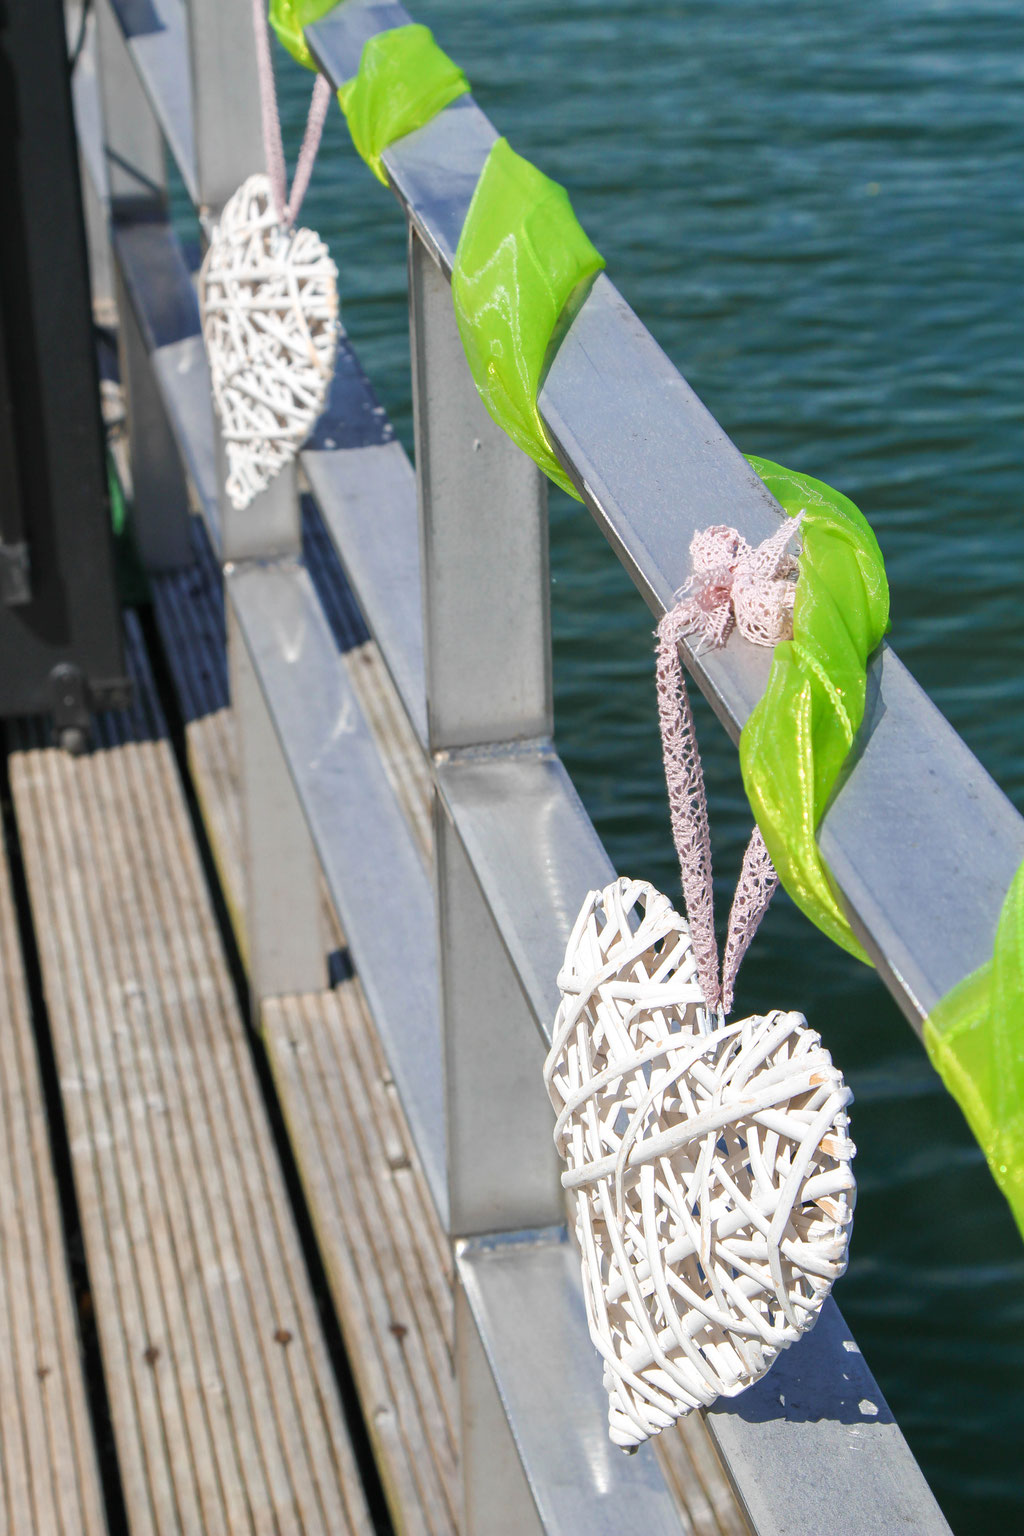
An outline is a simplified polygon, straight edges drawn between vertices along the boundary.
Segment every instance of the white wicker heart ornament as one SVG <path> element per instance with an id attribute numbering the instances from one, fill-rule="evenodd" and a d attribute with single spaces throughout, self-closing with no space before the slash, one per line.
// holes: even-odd
<path id="1" fill-rule="evenodd" d="M 755 549 L 724 524 L 698 531 L 690 544 L 692 575 L 658 625 L 656 691 L 670 816 L 689 922 L 650 884 L 623 878 L 587 896 L 571 935 L 557 983 L 561 992 L 544 1079 L 557 1116 L 554 1140 L 568 1168 L 561 1178 L 573 1210 L 591 1338 L 603 1359 L 611 1441 L 629 1451 L 694 1409 L 743 1391 L 765 1373 L 780 1351 L 812 1326 L 834 1281 L 845 1269 L 855 1192 L 847 1107 L 853 1097 L 819 1038 L 800 1014 L 778 1011 L 727 1023 L 739 966 L 779 882 L 759 828 L 750 836 L 731 910 L 721 967 L 715 933 L 711 850 L 705 781 L 679 651 L 680 640 L 696 632 L 706 647 L 724 646 L 737 626 L 748 641 L 771 646 L 791 632 L 797 559 L 788 552 L 800 519 L 791 519 Z"/>
<path id="2" fill-rule="evenodd" d="M 853 1097 L 817 1036 L 800 1014 L 779 1012 L 727 1024 L 707 1008 L 686 923 L 666 897 L 644 882 L 621 879 L 587 898 L 573 931 L 558 982 L 562 995 L 544 1076 L 558 1116 L 555 1139 L 568 1168 L 562 1179 L 574 1209 L 591 1337 L 604 1360 L 611 1440 L 629 1450 L 698 1406 L 738 1393 L 764 1374 L 778 1353 L 812 1325 L 833 1282 L 844 1270 L 855 1193 L 846 1107 Z"/>
<path id="3" fill-rule="evenodd" d="M 209 361 L 213 392 L 227 454 L 227 490 L 233 505 L 242 510 L 296 454 L 323 409 L 334 368 L 338 342 L 337 270 L 322 239 L 311 229 L 283 227 L 275 208 L 268 176 L 252 175 L 229 200 L 215 230 L 201 271 L 200 294 L 204 338 Z"/>

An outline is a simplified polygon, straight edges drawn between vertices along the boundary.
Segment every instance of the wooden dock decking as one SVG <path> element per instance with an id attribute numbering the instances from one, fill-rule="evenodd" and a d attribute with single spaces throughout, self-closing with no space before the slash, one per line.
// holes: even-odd
<path id="1" fill-rule="evenodd" d="M 96 750 L 77 760 L 47 746 L 41 728 L 17 728 L 9 773 L 27 874 L 129 1525 L 132 1533 L 369 1532 L 371 1526 L 337 1388 L 182 792 L 137 627 L 128 622 L 137 701 L 133 711 L 98 719 Z"/>
<path id="2" fill-rule="evenodd" d="M 268 1115 L 141 627 L 129 614 L 127 632 L 138 696 L 133 711 L 98 719 L 94 751 L 75 760 L 49 747 L 42 724 L 20 724 L 11 731 L 9 773 L 73 1172 L 128 1530 L 140 1533 L 366 1533 L 381 1521 L 371 1517 Z M 458 1428 L 452 1366 L 451 1258 L 357 977 L 345 970 L 344 938 L 329 910 L 337 984 L 309 996 L 275 999 L 263 1007 L 260 1029 L 393 1524 L 399 1532 L 451 1536 L 459 1527 Z M 0 1381 L 4 1531 L 98 1533 L 106 1529 L 30 1024 L 9 897 L 0 889 L 0 926 L 8 1009 L 0 1064 L 10 1191 L 4 1203 Z M 197 524 L 197 563 L 152 582 L 162 656 L 183 722 L 188 766 L 231 921 L 244 954 L 241 832 L 219 573 Z M 348 669 L 387 752 L 388 767 L 426 860 L 431 856 L 428 785 L 418 749 L 313 511 L 307 515 L 307 553 Z M 687 1531 L 696 1536 L 740 1536 L 747 1528 L 697 1415 L 659 1448 Z"/>

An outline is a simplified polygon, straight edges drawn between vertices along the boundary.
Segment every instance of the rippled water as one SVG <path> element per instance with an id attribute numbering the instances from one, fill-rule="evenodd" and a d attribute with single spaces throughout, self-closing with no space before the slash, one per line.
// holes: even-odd
<path id="1" fill-rule="evenodd" d="M 892 643 L 1016 804 L 1024 809 L 1024 647 L 1022 522 L 1024 14 L 1018 0 L 879 0 L 858 6 L 820 0 L 567 1 L 555 10 L 535 0 L 417 0 L 414 10 L 469 74 L 479 101 L 516 148 L 566 185 L 615 282 L 740 446 L 822 477 L 854 497 L 874 524 L 887 560 L 893 599 Z M 961 1119 L 879 981 L 824 940 L 783 898 L 773 908 L 743 975 L 741 1006 L 800 1006 L 820 1028 L 854 1086 L 860 1193 L 851 1265 L 837 1298 L 958 1536 L 1024 1529 L 1024 1251 Z M 552 495 L 557 730 L 564 758 L 619 869 L 676 888 L 656 737 L 649 616 L 584 512 Z M 340 262 L 345 323 L 407 442 L 410 416 L 403 224 L 393 200 L 356 161 L 339 115 L 333 117 L 307 208 Z M 699 721 L 709 776 L 723 906 L 749 820 L 732 748 L 705 709 Z M 309 77 L 285 67 L 281 87 L 294 150 Z"/>

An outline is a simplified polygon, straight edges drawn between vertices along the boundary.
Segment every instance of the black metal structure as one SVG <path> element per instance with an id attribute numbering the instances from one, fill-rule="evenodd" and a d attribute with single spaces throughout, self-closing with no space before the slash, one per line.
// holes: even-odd
<path id="1" fill-rule="evenodd" d="M 81 744 L 91 710 L 124 702 L 127 692 L 115 576 L 88 269 L 62 0 L 0 0 L 0 603 L 0 716 L 52 711 L 59 734 L 68 745 Z"/>

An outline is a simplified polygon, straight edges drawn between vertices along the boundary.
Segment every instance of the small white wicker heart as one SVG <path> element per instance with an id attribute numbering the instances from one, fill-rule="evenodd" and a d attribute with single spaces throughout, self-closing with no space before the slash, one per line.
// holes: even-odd
<path id="1" fill-rule="evenodd" d="M 245 508 L 297 452 L 324 407 L 338 344 L 337 270 L 322 239 L 311 229 L 282 229 L 273 209 L 269 179 L 263 174 L 251 176 L 228 201 L 215 230 L 201 272 L 200 303 L 213 392 L 227 454 L 227 491 L 235 508 Z"/>
<path id="2" fill-rule="evenodd" d="M 742 1391 L 766 1371 L 780 1350 L 813 1325 L 824 1298 L 844 1269 L 855 1193 L 846 1107 L 853 1096 L 803 1016 L 778 1012 L 725 1025 L 706 1008 L 686 924 L 665 896 L 646 883 L 622 879 L 587 898 L 571 936 L 558 982 L 562 995 L 544 1077 L 558 1116 L 554 1139 L 568 1167 L 562 1181 L 573 1203 L 591 1337 L 603 1358 L 611 1440 L 629 1450 L 694 1408 Z"/>

